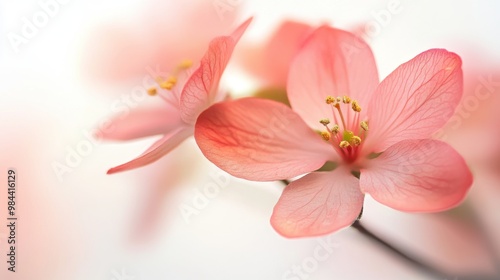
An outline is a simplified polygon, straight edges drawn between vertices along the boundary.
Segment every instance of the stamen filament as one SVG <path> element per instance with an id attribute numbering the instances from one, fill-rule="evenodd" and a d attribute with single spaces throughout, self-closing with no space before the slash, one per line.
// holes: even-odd
<path id="1" fill-rule="evenodd" d="M 329 119 L 322 119 L 319 121 L 326 129 L 326 131 L 320 133 L 323 139 L 331 143 L 333 147 L 344 160 L 349 163 L 355 162 L 358 156 L 366 138 L 368 127 L 367 121 L 360 122 L 361 117 L 360 113 L 362 109 L 357 100 L 352 99 L 346 95 L 335 97 L 327 96 L 325 100 L 326 104 L 330 105 L 332 112 L 333 118 L 332 122 L 334 126 L 328 127 L 331 123 Z M 346 115 L 342 111 L 341 105 L 348 107 Z M 340 124 L 342 128 L 338 128 Z"/>
<path id="2" fill-rule="evenodd" d="M 339 113 L 342 123 L 344 130 L 347 130 L 347 128 L 342 112 L 340 108 L 340 106 L 337 102 L 334 107 L 336 108 Z"/>
<path id="3" fill-rule="evenodd" d="M 354 120 L 354 124 L 359 123 L 360 113 L 356 113 L 355 111 L 354 115 L 355 114 Z M 359 127 L 358 127 L 356 132 L 359 132 Z"/>

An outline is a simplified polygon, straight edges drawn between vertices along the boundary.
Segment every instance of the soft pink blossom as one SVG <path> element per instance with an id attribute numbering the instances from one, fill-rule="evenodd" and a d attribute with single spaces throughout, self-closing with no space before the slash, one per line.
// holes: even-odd
<path id="1" fill-rule="evenodd" d="M 486 58 L 482 58 L 480 53 L 470 54 L 471 61 L 464 59 L 468 66 L 464 68 L 464 96 L 457 108 L 456 112 L 451 118 L 446 126 L 436 134 L 436 137 L 445 140 L 464 156 L 467 162 L 473 166 L 480 166 L 486 168 L 496 168 L 495 173 L 499 171 L 500 146 L 497 140 L 500 136 L 500 128 L 498 125 L 498 120 L 500 116 L 498 109 L 500 105 L 500 65 L 487 66 Z"/>
<path id="2" fill-rule="evenodd" d="M 288 79 L 288 96 L 293 109 L 274 101 L 251 98 L 216 104 L 201 114 L 196 125 L 195 138 L 206 157 L 221 168 L 236 176 L 250 180 L 265 181 L 285 179 L 307 174 L 286 187 L 273 212 L 271 223 L 280 234 L 289 237 L 313 236 L 329 233 L 350 225 L 361 211 L 365 194 L 369 194 L 376 200 L 395 209 L 411 212 L 432 212 L 445 210 L 455 206 L 463 200 L 472 182 L 472 176 L 463 158 L 448 144 L 430 138 L 452 115 L 462 95 L 462 73 L 460 56 L 442 49 L 432 49 L 424 52 L 400 66 L 380 83 L 373 55 L 367 44 L 349 32 L 324 26 L 319 28 L 309 37 L 292 63 Z M 339 165 L 334 171 L 322 172 L 315 171 L 330 161 Z"/>
<path id="3" fill-rule="evenodd" d="M 193 135 L 194 125 L 199 114 L 211 105 L 225 98 L 225 94 L 218 89 L 220 79 L 236 44 L 252 20 L 248 19 L 229 36 L 217 37 L 211 41 L 208 49 L 194 72 L 188 73 L 189 64 L 180 65 L 171 77 L 165 77 L 159 82 L 159 89 L 151 89 L 151 94 L 158 94 L 165 102 L 165 107 L 152 110 L 143 109 L 135 111 L 124 117 L 120 116 L 113 120 L 110 126 L 114 128 L 110 133 L 106 131 L 100 136 L 105 139 L 112 139 L 125 140 L 159 134 L 165 135 L 156 142 L 140 156 L 133 160 L 109 170 L 108 174 L 119 172 L 147 165 L 159 159 L 175 148 L 188 137 Z"/>
<path id="4" fill-rule="evenodd" d="M 206 45 L 216 36 L 230 32 L 233 25 L 239 15 L 239 7 L 235 6 L 226 11 L 219 11 L 212 1 L 153 1 L 149 0 L 141 3 L 134 18 L 129 18 L 130 22 L 121 21 L 99 25 L 97 29 L 90 34 L 85 50 L 83 64 L 84 72 L 92 78 L 99 80 L 109 81 L 127 80 L 143 77 L 149 67 L 158 68 L 165 72 L 173 68 L 182 60 L 187 58 L 197 62 L 204 54 Z"/>
<path id="5" fill-rule="evenodd" d="M 500 127 L 498 123 L 500 116 L 499 108 L 500 104 L 500 65 L 491 63 L 489 57 L 484 57 L 480 50 L 476 53 L 472 53 L 464 57 L 464 84 L 464 97 L 458 106 L 456 111 L 446 126 L 440 131 L 435 136 L 448 142 L 464 157 L 474 174 L 474 182 L 468 197 L 466 209 L 473 212 L 478 224 L 482 224 L 479 228 L 489 235 L 489 242 L 488 246 L 500 253 L 500 240 L 496 237 L 500 232 L 500 220 L 494 216 L 500 211 L 498 203 L 500 196 L 500 146 L 498 140 L 500 136 Z"/>
<path id="6" fill-rule="evenodd" d="M 268 41 L 260 45 L 251 46 L 241 51 L 241 55 L 237 56 L 246 71 L 263 81 L 265 85 L 270 87 L 285 88 L 290 65 L 294 56 L 309 33 L 313 31 L 312 27 L 304 23 L 288 20 L 290 21 L 284 21 L 270 37 Z"/>

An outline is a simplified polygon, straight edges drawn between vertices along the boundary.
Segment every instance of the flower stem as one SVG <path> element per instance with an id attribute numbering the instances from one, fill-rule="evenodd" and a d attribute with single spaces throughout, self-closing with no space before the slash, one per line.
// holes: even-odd
<path id="1" fill-rule="evenodd" d="M 414 265 L 416 267 L 434 276 L 439 279 L 453 279 L 451 276 L 439 271 L 431 266 L 422 262 L 411 256 L 401 251 L 379 237 L 377 236 L 362 225 L 359 219 L 358 219 L 350 226 L 355 229 L 360 233 L 371 240 L 376 242 L 398 256 Z"/>
<path id="2" fill-rule="evenodd" d="M 364 236 L 384 247 L 393 253 L 399 256 L 403 259 L 410 263 L 417 268 L 440 280 L 443 279 L 458 280 L 475 280 L 480 279 L 489 280 L 500 279 L 498 275 L 497 276 L 477 275 L 464 275 L 460 276 L 447 274 L 428 264 L 421 261 L 410 255 L 403 252 L 395 247 L 391 244 L 385 241 L 370 231 L 362 225 L 358 218 L 351 226 Z"/>
<path id="3" fill-rule="evenodd" d="M 473 226 L 478 229 L 478 231 L 480 235 L 486 246 L 486 248 L 492 259 L 497 273 L 500 275 L 500 253 L 496 248 L 495 243 L 488 232 L 488 231 L 485 225 L 474 207 L 471 207 L 471 210 Z"/>
<path id="4" fill-rule="evenodd" d="M 361 220 L 363 212 L 363 208 L 362 208 L 357 218 L 351 226 L 351 227 L 355 229 L 361 234 L 373 241 L 384 247 L 389 251 L 400 257 L 415 267 L 439 280 L 475 280 L 479 279 L 486 280 L 496 280 L 500 279 L 500 275 L 491 276 L 485 275 L 451 275 L 441 271 L 427 263 L 423 262 L 412 256 L 400 250 L 388 242 L 373 233 L 361 224 L 360 220 Z M 288 180 L 281 180 L 281 182 L 285 184 L 285 186 L 291 182 Z"/>

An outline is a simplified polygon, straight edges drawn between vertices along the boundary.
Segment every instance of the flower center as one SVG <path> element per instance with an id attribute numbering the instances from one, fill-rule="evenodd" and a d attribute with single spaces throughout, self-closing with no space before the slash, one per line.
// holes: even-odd
<path id="1" fill-rule="evenodd" d="M 170 90 L 168 91 L 172 90 L 177 83 L 179 74 L 184 70 L 186 70 L 190 68 L 193 64 L 194 63 L 190 60 L 184 60 L 179 64 L 175 67 L 170 76 L 166 78 L 164 77 L 158 77 L 156 78 L 156 82 L 161 89 Z M 157 95 L 158 91 L 158 87 L 152 87 L 147 90 L 148 94 L 152 96 Z"/>
<path id="2" fill-rule="evenodd" d="M 337 97 L 328 96 L 325 100 L 326 104 L 330 105 L 332 111 L 334 123 L 330 126 L 330 119 L 326 118 L 319 121 L 327 130 L 321 132 L 321 135 L 324 140 L 330 142 L 334 148 L 346 162 L 351 163 L 356 160 L 360 152 L 363 143 L 367 136 L 368 130 L 368 121 L 360 121 L 360 117 L 361 107 L 356 100 L 352 100 L 349 96 Z"/>

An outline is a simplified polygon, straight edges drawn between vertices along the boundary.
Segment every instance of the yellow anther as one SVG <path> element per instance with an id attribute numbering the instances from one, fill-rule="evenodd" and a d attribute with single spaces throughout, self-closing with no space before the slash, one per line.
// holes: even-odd
<path id="1" fill-rule="evenodd" d="M 368 123 L 366 121 L 362 121 L 360 124 L 360 126 L 364 131 L 368 131 Z"/>
<path id="2" fill-rule="evenodd" d="M 331 128 L 332 132 L 336 133 L 335 134 L 339 132 L 339 126 L 335 124 L 332 128 L 332 130 Z"/>
<path id="3" fill-rule="evenodd" d="M 157 89 L 154 87 L 152 87 L 147 90 L 148 95 L 153 96 L 155 96 L 157 93 Z"/>
<path id="4" fill-rule="evenodd" d="M 331 104 L 335 102 L 335 98 L 331 96 L 327 96 L 325 101 L 327 105 L 328 104 Z"/>
<path id="5" fill-rule="evenodd" d="M 170 76 L 167 80 L 167 82 L 174 83 L 175 84 L 177 82 L 177 78 L 173 76 Z"/>
<path id="6" fill-rule="evenodd" d="M 343 96 L 343 100 L 342 100 L 344 104 L 349 104 L 351 101 L 350 97 L 346 96 Z"/>
<path id="7" fill-rule="evenodd" d="M 360 106 L 356 100 L 353 100 L 352 103 L 352 108 L 355 112 L 359 112 L 361 111 L 361 107 Z"/>
<path id="8" fill-rule="evenodd" d="M 361 138 L 357 136 L 353 136 L 351 139 L 351 144 L 354 146 L 359 146 L 361 143 Z"/>
<path id="9" fill-rule="evenodd" d="M 348 142 L 344 140 L 340 142 L 339 147 L 342 148 L 346 148 L 350 146 L 349 142 Z"/>
<path id="10" fill-rule="evenodd" d="M 342 99 L 339 95 L 337 98 L 336 96 L 336 100 L 339 104 L 342 100 Z"/>
<path id="11" fill-rule="evenodd" d="M 164 89 L 171 90 L 175 85 L 177 82 L 177 78 L 173 76 L 171 76 L 165 81 L 163 81 L 159 82 L 160 87 Z"/>
<path id="12" fill-rule="evenodd" d="M 321 118 L 320 123 L 326 126 L 327 125 L 331 122 L 330 121 L 329 119 L 322 119 Z"/>
<path id="13" fill-rule="evenodd" d="M 193 64 L 194 63 L 190 60 L 186 60 L 188 59 L 184 60 L 178 65 L 178 68 L 182 69 L 186 69 L 190 68 Z"/>
<path id="14" fill-rule="evenodd" d="M 165 81 L 165 82 L 160 83 L 160 87 L 164 89 L 171 90 L 175 84 L 176 83 L 173 83 Z"/>
<path id="15" fill-rule="evenodd" d="M 325 131 L 323 131 L 322 133 L 321 131 L 321 136 L 325 141 L 329 141 L 330 139 L 330 133 Z"/>

